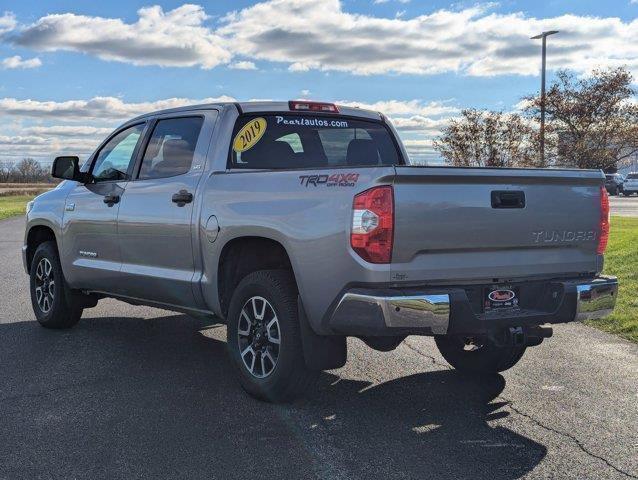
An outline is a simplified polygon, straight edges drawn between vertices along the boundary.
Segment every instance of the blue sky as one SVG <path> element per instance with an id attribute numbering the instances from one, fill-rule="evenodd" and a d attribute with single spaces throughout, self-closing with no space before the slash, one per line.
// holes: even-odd
<path id="1" fill-rule="evenodd" d="M 127 118 L 148 109 L 206 99 L 231 98 L 240 100 L 307 98 L 357 104 L 384 110 L 394 121 L 414 158 L 436 160 L 430 143 L 448 119 L 467 107 L 512 111 L 523 95 L 536 91 L 539 85 L 540 45 L 528 38 L 544 29 L 557 29 L 562 32 L 549 40 L 548 63 L 550 77 L 555 68 L 569 68 L 585 76 L 592 68 L 623 64 L 638 73 L 638 0 L 594 1 L 507 1 L 483 3 L 404 0 L 286 0 L 198 2 L 190 5 L 180 1 L 149 1 L 94 2 L 50 1 L 0 3 L 0 160 L 32 156 L 44 161 L 59 153 L 88 154 L 109 130 Z"/>

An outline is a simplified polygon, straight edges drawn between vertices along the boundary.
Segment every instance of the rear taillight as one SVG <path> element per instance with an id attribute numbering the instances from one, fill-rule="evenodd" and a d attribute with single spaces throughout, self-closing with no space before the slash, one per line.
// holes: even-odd
<path id="1" fill-rule="evenodd" d="M 610 212 L 609 197 L 605 187 L 600 187 L 600 213 L 599 236 L 597 251 L 597 253 L 601 255 L 605 252 L 609 238 L 610 228 Z"/>
<path id="2" fill-rule="evenodd" d="M 391 186 L 381 186 L 372 188 L 356 195 L 353 202 L 353 209 L 351 239 L 351 247 L 360 257 L 369 262 L 378 264 L 391 262 L 393 242 L 394 214 L 394 207 L 393 190 Z"/>

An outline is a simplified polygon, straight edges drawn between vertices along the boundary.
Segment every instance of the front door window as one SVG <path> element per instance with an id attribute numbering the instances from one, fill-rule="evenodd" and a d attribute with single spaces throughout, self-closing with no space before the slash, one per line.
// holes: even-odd
<path id="1" fill-rule="evenodd" d="M 135 149 L 144 128 L 144 124 L 139 124 L 128 128 L 120 132 L 110 139 L 104 147 L 99 152 L 93 167 L 92 174 L 96 182 L 112 180 L 126 180 L 128 177 L 128 172 Z"/>

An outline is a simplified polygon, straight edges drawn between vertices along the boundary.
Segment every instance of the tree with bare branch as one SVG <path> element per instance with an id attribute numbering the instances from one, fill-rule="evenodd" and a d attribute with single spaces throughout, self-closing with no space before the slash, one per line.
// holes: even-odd
<path id="1" fill-rule="evenodd" d="M 16 164 L 14 168 L 16 175 L 16 181 L 23 182 L 34 182 L 41 181 L 47 177 L 47 173 L 39 162 L 32 158 L 24 158 Z"/>
<path id="2" fill-rule="evenodd" d="M 453 166 L 492 167 L 531 167 L 544 166 L 539 164 L 537 133 L 528 120 L 517 114 L 508 114 L 500 112 L 484 111 L 473 109 L 462 110 L 460 117 L 451 119 L 448 125 L 444 128 L 442 133 L 434 142 L 434 147 L 443 157 L 447 163 Z"/>
<path id="3" fill-rule="evenodd" d="M 14 169 L 13 162 L 0 160 L 0 183 L 6 183 L 10 181 L 12 173 Z"/>
<path id="4" fill-rule="evenodd" d="M 611 68 L 604 70 L 594 70 L 590 76 L 580 78 L 569 72 L 562 70 L 557 72 L 556 78 L 547 91 L 545 104 L 547 129 L 546 136 L 554 145 L 555 164 L 580 168 L 598 168 L 608 171 L 613 171 L 617 168 L 618 162 L 638 152 L 638 104 L 635 97 L 637 91 L 632 87 L 633 77 L 625 68 Z M 532 118 L 536 120 L 540 117 L 540 96 L 532 95 L 525 98 L 527 104 L 525 111 Z"/>

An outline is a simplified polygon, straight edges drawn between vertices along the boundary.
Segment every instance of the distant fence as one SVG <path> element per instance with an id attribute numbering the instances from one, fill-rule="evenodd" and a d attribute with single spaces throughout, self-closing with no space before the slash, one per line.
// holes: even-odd
<path id="1" fill-rule="evenodd" d="M 0 183 L 0 197 L 15 196 L 21 196 L 26 195 L 33 196 L 38 195 L 55 187 L 55 184 L 51 183 Z"/>

